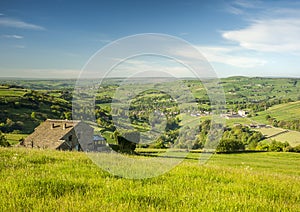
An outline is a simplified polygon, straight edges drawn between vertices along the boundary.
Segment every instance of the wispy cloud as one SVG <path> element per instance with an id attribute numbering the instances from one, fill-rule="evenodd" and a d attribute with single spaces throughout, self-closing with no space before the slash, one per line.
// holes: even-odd
<path id="1" fill-rule="evenodd" d="M 232 2 L 228 4 L 227 3 L 226 9 L 228 12 L 236 15 L 240 15 L 243 14 L 250 9 L 257 9 L 261 7 L 262 3 L 261 1 L 257 0 L 250 1 L 244 0 L 236 0 Z"/>
<path id="2" fill-rule="evenodd" d="M 246 54 L 243 49 L 236 47 L 226 47 L 224 46 L 220 47 L 214 46 L 200 46 L 196 48 L 198 48 L 200 52 L 204 55 L 209 62 L 213 62 L 220 63 L 240 68 L 251 68 L 266 65 L 267 61 L 263 59 L 261 59 L 252 55 L 251 56 L 247 55 Z"/>
<path id="3" fill-rule="evenodd" d="M 0 26 L 6 27 L 19 28 L 25 29 L 38 30 L 45 30 L 45 28 L 41 26 L 25 22 L 21 20 L 10 18 L 6 18 L 0 17 Z"/>
<path id="4" fill-rule="evenodd" d="M 245 12 L 241 9 L 235 7 L 231 5 L 227 5 L 226 10 L 230 13 L 234 14 L 235 15 L 239 15 L 244 13 Z"/>
<path id="5" fill-rule="evenodd" d="M 258 7 L 258 6 L 261 2 L 262 1 L 253 0 L 255 1 L 243 0 L 237 0 L 233 2 L 233 4 L 242 8 L 254 8 Z"/>
<path id="6" fill-rule="evenodd" d="M 274 3 L 259 1 L 255 1 L 235 0 L 229 4 L 229 12 L 237 14 L 240 14 L 242 19 L 244 18 L 245 21 L 248 26 L 241 28 L 221 32 L 223 38 L 232 42 L 233 45 L 237 45 L 246 50 L 254 50 L 260 52 L 283 53 L 300 53 L 300 41 L 299 37 L 300 31 L 300 3 L 288 2 L 282 6 L 282 2 L 274 2 Z"/>
<path id="7" fill-rule="evenodd" d="M 243 48 L 231 45 L 225 46 L 204 46 L 198 45 L 200 46 L 193 46 L 197 49 L 194 51 L 189 48 L 176 48 L 171 51 L 179 57 L 176 58 L 185 58 L 189 61 L 195 62 L 202 60 L 201 56 L 197 52 L 196 50 L 201 53 L 207 61 L 211 63 L 219 63 L 227 65 L 238 68 L 252 68 L 262 66 L 268 62 L 266 60 L 259 58 L 259 56 L 250 51 Z M 206 66 L 204 61 L 203 66 L 204 70 L 209 67 Z"/>
<path id="8" fill-rule="evenodd" d="M 23 39 L 24 37 L 20 35 L 2 35 L 3 38 L 10 38 L 19 39 Z"/>
<path id="9" fill-rule="evenodd" d="M 1 13 L 0 12 L 0 16 L 3 16 L 5 14 Z"/>
<path id="10" fill-rule="evenodd" d="M 226 31 L 222 33 L 223 38 L 231 41 L 236 42 L 242 47 L 248 49 L 265 52 L 300 52 L 300 41 L 299 37 L 300 33 L 300 18 L 293 18 L 287 17 L 289 18 L 263 19 L 254 21 L 251 25 L 243 29 L 236 30 Z"/>

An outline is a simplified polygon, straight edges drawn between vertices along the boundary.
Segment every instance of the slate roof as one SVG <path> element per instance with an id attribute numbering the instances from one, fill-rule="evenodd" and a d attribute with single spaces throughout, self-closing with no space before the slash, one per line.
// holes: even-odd
<path id="1" fill-rule="evenodd" d="M 26 146 L 30 146 L 32 141 L 34 142 L 34 146 L 38 146 L 42 148 L 44 147 L 48 148 L 55 149 L 61 145 L 64 142 L 63 137 L 71 131 L 74 127 L 80 123 L 80 121 L 76 120 L 61 120 L 47 119 L 46 121 L 42 123 L 36 128 L 34 132 L 27 137 L 24 142 Z"/>

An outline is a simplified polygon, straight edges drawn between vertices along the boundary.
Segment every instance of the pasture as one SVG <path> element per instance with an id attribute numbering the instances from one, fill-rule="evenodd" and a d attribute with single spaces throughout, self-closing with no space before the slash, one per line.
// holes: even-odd
<path id="1" fill-rule="evenodd" d="M 1 182 L 0 187 L 0 211 L 7 211 L 88 211 L 193 211 L 300 211 L 300 205 L 300 154 L 292 153 L 258 153 L 236 154 L 216 154 L 204 165 L 199 165 L 198 153 L 190 153 L 186 159 L 181 164 L 162 176 L 141 180 L 125 179 L 111 175 L 97 167 L 84 153 L 72 152 L 61 152 L 46 150 L 31 150 L 19 148 L 0 148 L 0 178 Z"/>
<path id="2" fill-rule="evenodd" d="M 300 101 L 295 101 L 297 102 L 293 102 L 282 104 L 276 105 L 269 108 L 265 111 L 259 112 L 258 115 L 259 116 L 253 117 L 253 119 L 262 123 L 267 123 L 266 116 L 269 115 L 272 117 L 276 118 L 278 120 L 289 120 L 300 119 Z"/>

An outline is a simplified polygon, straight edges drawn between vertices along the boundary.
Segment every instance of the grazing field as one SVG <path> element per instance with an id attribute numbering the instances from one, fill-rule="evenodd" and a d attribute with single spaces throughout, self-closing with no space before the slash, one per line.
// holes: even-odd
<path id="1" fill-rule="evenodd" d="M 276 118 L 278 120 L 289 120 L 300 119 L 300 101 L 295 101 L 297 102 L 293 102 L 282 104 L 276 105 L 271 107 L 265 111 L 259 112 L 258 111 L 258 116 L 252 118 L 256 121 L 263 123 L 268 123 L 267 119 L 266 121 L 266 116 L 269 115 L 272 117 Z"/>
<path id="2" fill-rule="evenodd" d="M 287 141 L 291 146 L 295 146 L 300 145 L 300 132 L 294 131 L 289 131 L 288 133 L 282 134 L 274 137 L 275 140 L 283 142 Z"/>
<path id="3" fill-rule="evenodd" d="M 0 96 L 3 97 L 14 97 L 23 96 L 26 92 L 23 91 L 25 90 L 19 89 L 8 89 L 4 87 L 0 88 Z"/>
<path id="4" fill-rule="evenodd" d="M 7 133 L 9 134 L 5 134 L 5 138 L 6 137 L 8 142 L 12 145 L 16 144 L 20 142 L 20 139 L 24 138 L 24 139 L 29 135 L 27 134 L 15 134 Z"/>
<path id="5" fill-rule="evenodd" d="M 0 211 L 29 211 L 33 210 L 54 211 L 193 211 L 300 211 L 300 154 L 292 153 L 266 153 L 226 154 L 214 155 L 206 165 L 200 165 L 198 161 L 199 154 L 191 153 L 187 159 L 168 173 L 156 178 L 138 180 L 124 179 L 113 176 L 103 171 L 90 161 L 84 153 L 70 152 L 60 152 L 47 150 L 32 150 L 17 148 L 0 148 L 0 193 Z"/>
<path id="6" fill-rule="evenodd" d="M 271 141 L 272 140 L 274 140 L 282 142 L 287 142 L 293 147 L 299 145 L 300 145 L 300 132 L 288 130 L 285 129 L 272 127 L 273 128 L 264 128 L 254 129 L 261 132 L 265 137 Z"/>
<path id="7" fill-rule="evenodd" d="M 231 126 L 233 126 L 237 124 L 245 125 L 249 125 L 250 124 L 255 123 L 255 122 L 248 118 L 233 118 L 229 119 L 226 119 L 226 125 Z"/>

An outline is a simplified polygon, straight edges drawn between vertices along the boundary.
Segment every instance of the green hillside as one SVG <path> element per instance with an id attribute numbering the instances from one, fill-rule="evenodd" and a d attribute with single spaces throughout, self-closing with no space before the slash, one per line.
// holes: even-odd
<path id="1" fill-rule="evenodd" d="M 71 95 L 69 91 L 59 90 L 53 90 L 49 91 L 41 90 L 33 90 L 14 85 L 1 84 L 0 89 L 0 131 L 7 133 L 14 133 L 18 134 L 23 133 L 27 134 L 32 132 L 35 127 L 42 121 L 48 118 L 71 118 Z"/>
<path id="2" fill-rule="evenodd" d="M 255 117 L 253 117 L 253 119 L 263 123 L 268 123 L 267 119 L 266 121 L 266 116 L 269 115 L 272 117 L 276 118 L 278 120 L 295 120 L 300 119 L 300 101 L 295 101 L 297 102 L 291 102 L 283 104 L 276 105 L 271 107 L 264 111 L 256 113 L 259 115 Z"/>

